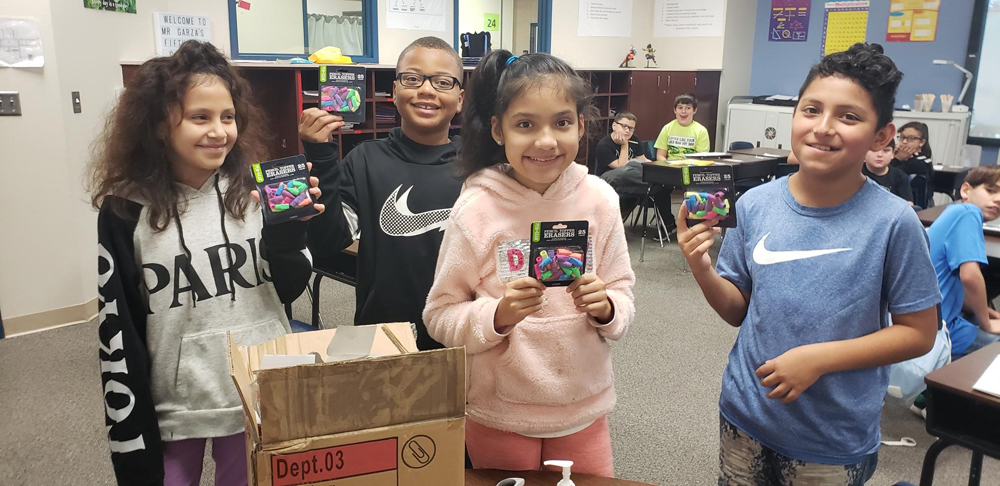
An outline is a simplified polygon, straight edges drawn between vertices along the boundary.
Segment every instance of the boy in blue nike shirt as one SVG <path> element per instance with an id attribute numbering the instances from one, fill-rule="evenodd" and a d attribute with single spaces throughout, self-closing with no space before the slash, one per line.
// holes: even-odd
<path id="1" fill-rule="evenodd" d="M 708 253 L 717 232 L 714 220 L 688 227 L 684 206 L 678 219 L 678 241 L 708 302 L 727 323 L 741 328 L 724 373 L 720 401 L 720 484 L 783 485 L 809 480 L 823 485 L 863 485 L 874 473 L 880 439 L 880 413 L 891 364 L 926 354 L 934 343 L 940 297 L 924 230 L 910 206 L 863 176 L 861 169 L 867 150 L 881 150 L 895 134 L 892 117 L 895 94 L 902 75 L 879 45 L 858 43 L 845 52 L 829 55 L 811 69 L 800 91 L 792 127 L 792 149 L 801 167 L 796 174 L 756 187 L 741 197 L 736 207 L 738 226 L 726 234 L 715 270 Z"/>

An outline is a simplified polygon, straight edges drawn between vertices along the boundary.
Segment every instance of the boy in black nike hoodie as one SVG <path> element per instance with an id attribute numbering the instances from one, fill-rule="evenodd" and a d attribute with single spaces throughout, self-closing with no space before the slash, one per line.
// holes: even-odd
<path id="1" fill-rule="evenodd" d="M 461 109 L 464 96 L 461 59 L 450 45 L 436 37 L 425 37 L 415 41 L 402 51 L 397 63 L 392 98 L 402 121 L 401 128 L 394 128 L 387 138 L 365 142 L 355 148 L 339 163 L 337 143 L 329 141 L 332 133 L 344 126 L 341 118 L 317 109 L 306 110 L 302 115 L 299 130 L 307 159 L 313 163 L 312 175 L 319 177 L 326 211 L 308 222 L 308 248 L 318 261 L 338 254 L 359 238 L 355 325 L 391 322 L 412 322 L 416 324 L 418 349 L 440 349 L 440 344 L 429 337 L 422 321 L 422 313 L 433 277 L 444 228 L 462 185 L 453 166 L 459 143 L 458 137 L 448 139 L 451 120 Z M 308 265 L 303 255 L 298 262 Z"/>

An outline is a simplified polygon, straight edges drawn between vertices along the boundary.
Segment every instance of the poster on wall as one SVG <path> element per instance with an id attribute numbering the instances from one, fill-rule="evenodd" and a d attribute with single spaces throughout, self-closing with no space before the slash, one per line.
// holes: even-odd
<path id="1" fill-rule="evenodd" d="M 886 42 L 930 42 L 935 40 L 940 7 L 940 0 L 891 0 L 886 37 Z"/>
<path id="2" fill-rule="evenodd" d="M 722 36 L 724 29 L 724 0 L 656 0 L 653 18 L 653 25 L 654 37 L 707 37 Z"/>
<path id="3" fill-rule="evenodd" d="M 772 0 L 769 42 L 806 42 L 808 35 L 810 0 Z"/>
<path id="4" fill-rule="evenodd" d="M 84 7 L 90 9 L 102 10 L 135 14 L 136 12 L 136 0 L 83 0 Z"/>
<path id="5" fill-rule="evenodd" d="M 630 37 L 632 30 L 632 0 L 579 0 L 579 8 L 578 35 L 582 37 L 593 36 Z"/>
<path id="6" fill-rule="evenodd" d="M 825 14 L 823 34 L 823 56 L 848 50 L 854 43 L 865 42 L 869 7 L 869 0 L 856 0 L 854 1 L 828 1 L 825 5 Z"/>
<path id="7" fill-rule="evenodd" d="M 499 28 L 500 15 L 493 13 L 484 13 L 484 31 L 499 31 L 500 27 Z"/>
<path id="8" fill-rule="evenodd" d="M 211 41 L 211 25 L 209 17 L 159 12 L 154 12 L 154 36 L 157 56 L 171 56 L 186 40 L 195 40 L 207 43 Z"/>
<path id="9" fill-rule="evenodd" d="M 0 67 L 30 68 L 43 67 L 44 62 L 39 21 L 35 19 L 0 18 Z"/>
<path id="10" fill-rule="evenodd" d="M 444 0 L 385 0 L 387 5 L 386 23 L 388 28 L 410 30 L 445 31 L 445 23 Z"/>

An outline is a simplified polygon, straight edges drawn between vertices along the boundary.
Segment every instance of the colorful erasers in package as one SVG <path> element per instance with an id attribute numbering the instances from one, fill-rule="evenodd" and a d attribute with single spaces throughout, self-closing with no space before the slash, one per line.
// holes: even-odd
<path id="1" fill-rule="evenodd" d="M 688 212 L 688 224 L 692 225 L 704 220 L 718 220 L 718 227 L 732 228 L 736 226 L 735 197 L 735 191 L 732 166 L 718 164 L 711 166 L 694 166 L 682 168 L 682 181 L 685 187 L 684 202 Z"/>
<path id="2" fill-rule="evenodd" d="M 546 286 L 568 286 L 586 271 L 589 222 L 585 221 L 568 221 L 566 222 L 536 222 L 532 224 L 531 233 L 529 275 L 539 280 Z"/>
<path id="3" fill-rule="evenodd" d="M 314 206 L 315 202 L 309 192 L 309 175 L 304 154 L 255 164 L 251 167 L 257 190 L 261 197 L 261 203 L 265 224 L 273 224 L 298 219 L 319 213 Z"/>
<path id="4" fill-rule="evenodd" d="M 320 109 L 327 111 L 340 116 L 348 123 L 357 123 L 364 122 L 366 118 L 365 100 L 366 86 L 366 71 L 364 67 L 352 65 L 321 65 L 319 73 Z"/>

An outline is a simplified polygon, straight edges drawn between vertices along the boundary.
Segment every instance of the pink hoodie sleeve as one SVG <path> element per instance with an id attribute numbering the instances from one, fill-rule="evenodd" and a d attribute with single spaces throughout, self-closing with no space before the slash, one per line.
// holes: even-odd
<path id="1" fill-rule="evenodd" d="M 423 314 L 423 320 L 431 337 L 447 347 L 465 346 L 468 354 L 477 354 L 490 349 L 500 343 L 507 334 L 498 334 L 494 329 L 494 316 L 500 299 L 487 296 L 476 297 L 475 293 L 481 281 L 479 273 L 480 265 L 468 240 L 452 219 L 451 225 L 445 232 L 440 250 L 434 279 Z"/>
<path id="2" fill-rule="evenodd" d="M 622 220 L 618 217 L 619 211 L 617 201 L 617 195 L 612 201 L 611 208 L 615 213 L 607 219 L 611 222 L 609 234 L 601 235 L 598 248 L 600 254 L 596 271 L 597 276 L 605 283 L 606 292 L 614 307 L 614 317 L 608 324 L 602 324 L 591 317 L 589 322 L 597 328 L 599 333 L 607 339 L 618 340 L 624 336 L 635 314 L 634 297 L 632 289 L 635 282 L 635 276 L 632 269 Z"/>

